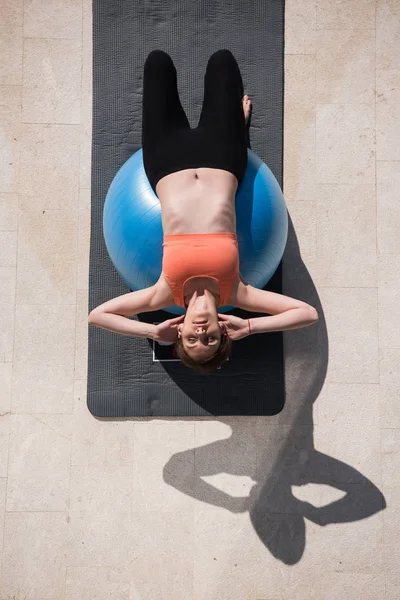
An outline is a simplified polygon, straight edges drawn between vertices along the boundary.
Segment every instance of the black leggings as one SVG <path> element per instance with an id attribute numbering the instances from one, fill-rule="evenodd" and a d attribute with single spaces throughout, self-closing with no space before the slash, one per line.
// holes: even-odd
<path id="1" fill-rule="evenodd" d="M 159 180 L 168 174 L 185 169 L 201 167 L 208 167 L 227 170 L 237 177 L 238 183 L 242 181 L 247 165 L 248 130 L 245 123 L 242 101 L 243 97 L 243 85 L 239 67 L 232 53 L 225 48 L 214 53 L 209 59 L 204 80 L 204 96 L 202 110 L 198 126 L 192 130 L 179 98 L 176 69 L 170 56 L 162 50 L 154 50 L 148 55 L 144 67 L 143 87 L 142 140 L 143 158 L 146 174 L 154 191 Z"/>

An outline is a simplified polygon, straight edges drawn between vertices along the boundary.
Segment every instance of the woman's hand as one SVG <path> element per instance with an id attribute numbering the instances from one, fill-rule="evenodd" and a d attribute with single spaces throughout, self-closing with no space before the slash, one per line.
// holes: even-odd
<path id="1" fill-rule="evenodd" d="M 178 328 L 179 324 L 184 323 L 185 315 L 181 316 L 167 320 L 155 326 L 155 334 L 153 339 L 159 342 L 170 343 L 174 343 L 178 338 Z"/>
<path id="2" fill-rule="evenodd" d="M 250 335 L 248 320 L 246 320 L 236 316 L 223 314 L 218 313 L 219 323 L 225 330 L 232 341 L 236 341 Z"/>

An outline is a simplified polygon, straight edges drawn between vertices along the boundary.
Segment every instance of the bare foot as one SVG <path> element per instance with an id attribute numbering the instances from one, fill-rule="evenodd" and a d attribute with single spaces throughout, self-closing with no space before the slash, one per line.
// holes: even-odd
<path id="1" fill-rule="evenodd" d="M 247 94 L 243 98 L 243 109 L 245 117 L 245 123 L 247 123 L 250 115 L 251 107 L 251 101 Z"/>

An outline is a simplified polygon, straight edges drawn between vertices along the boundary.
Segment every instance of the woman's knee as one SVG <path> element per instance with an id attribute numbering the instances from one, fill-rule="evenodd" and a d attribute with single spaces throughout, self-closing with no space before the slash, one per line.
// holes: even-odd
<path id="1" fill-rule="evenodd" d="M 223 81 L 227 76 L 234 86 L 239 83 L 240 88 L 243 88 L 242 79 L 239 66 L 234 56 L 230 50 L 226 49 L 221 49 L 212 54 L 207 65 L 205 77 L 205 81 L 211 78 L 211 81 L 216 79 Z"/>
<path id="2" fill-rule="evenodd" d="M 227 63 L 232 64 L 233 62 L 236 66 L 237 62 L 232 52 L 228 49 L 220 49 L 212 54 L 208 62 L 209 64 L 212 63 L 216 63 L 225 64 Z"/>
<path id="3" fill-rule="evenodd" d="M 150 52 L 147 57 L 144 66 L 145 70 L 152 68 L 157 68 L 164 69 L 172 66 L 174 69 L 174 64 L 171 57 L 168 53 L 164 51 L 159 49 L 155 49 Z"/>

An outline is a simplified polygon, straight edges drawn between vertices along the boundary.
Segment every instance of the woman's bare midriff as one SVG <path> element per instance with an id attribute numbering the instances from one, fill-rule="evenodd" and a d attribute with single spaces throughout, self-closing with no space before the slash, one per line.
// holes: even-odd
<path id="1" fill-rule="evenodd" d="M 156 192 L 161 202 L 163 230 L 165 235 L 192 233 L 201 233 L 236 232 L 235 197 L 238 185 L 238 180 L 233 174 L 225 170 L 205 167 L 181 170 L 170 174 L 157 181 Z"/>

